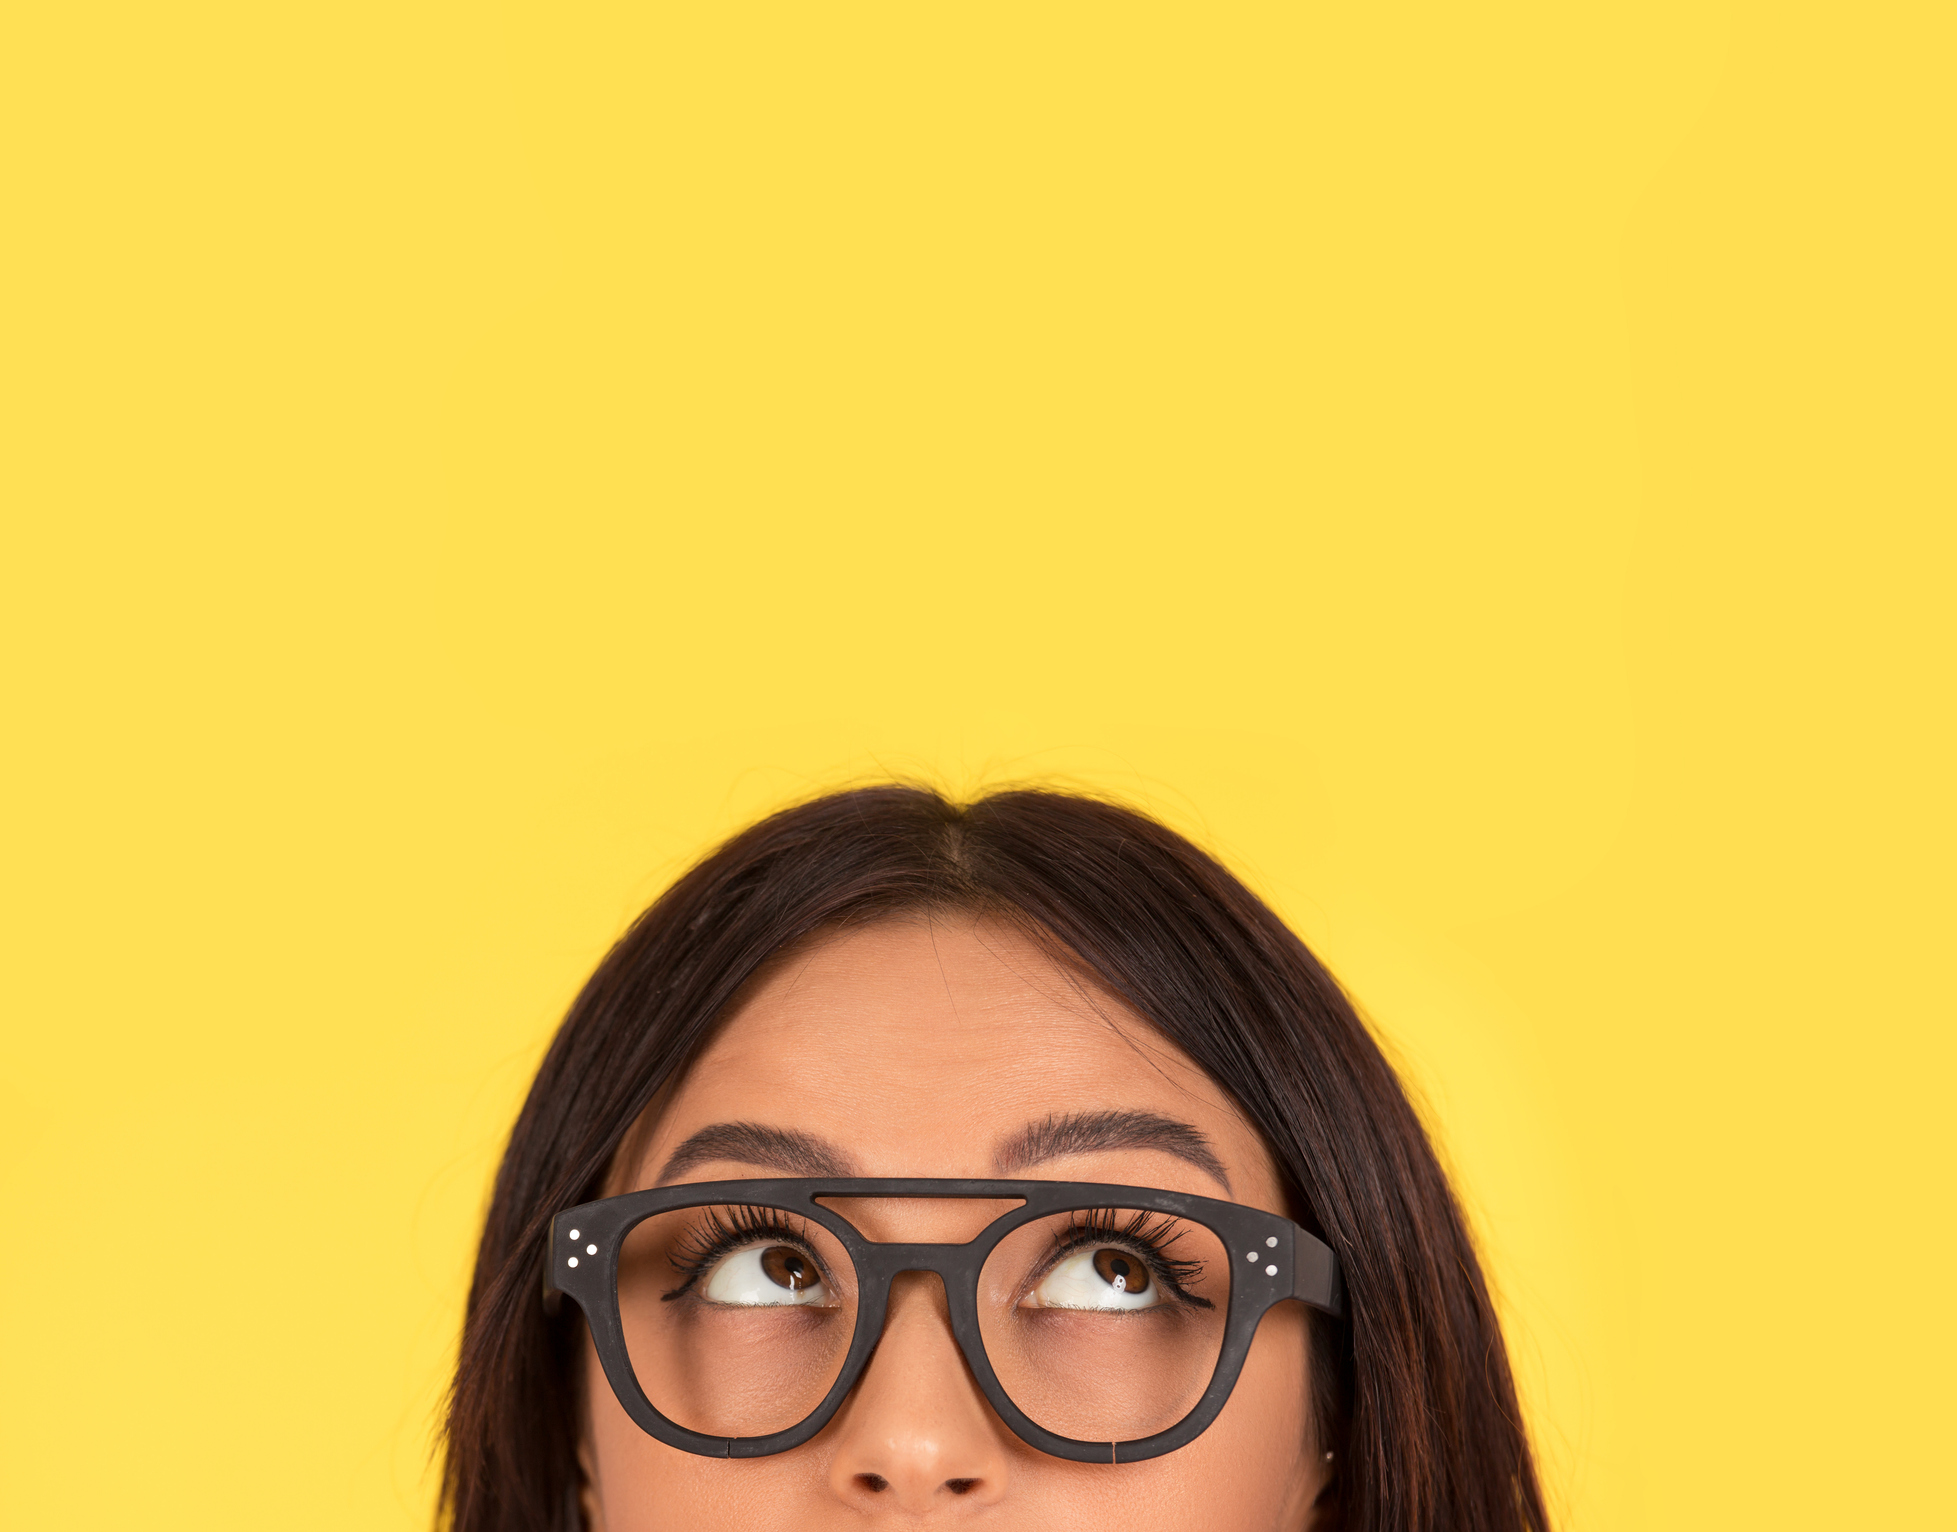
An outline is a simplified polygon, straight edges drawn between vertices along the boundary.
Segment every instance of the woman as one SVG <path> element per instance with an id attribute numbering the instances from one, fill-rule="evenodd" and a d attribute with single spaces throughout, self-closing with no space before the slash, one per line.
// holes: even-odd
<path id="1" fill-rule="evenodd" d="M 1547 1523 L 1495 1316 L 1458 1208 L 1400 1084 L 1337 985 L 1289 929 L 1222 867 L 1166 828 L 1120 806 L 1056 793 L 1012 790 L 961 806 L 914 787 L 842 792 L 778 814 L 731 840 L 680 879 L 613 948 L 569 1011 L 513 1131 L 482 1240 L 447 1424 L 445 1500 L 457 1532 L 947 1525 L 1375 1532 L 1540 1532 Z"/>

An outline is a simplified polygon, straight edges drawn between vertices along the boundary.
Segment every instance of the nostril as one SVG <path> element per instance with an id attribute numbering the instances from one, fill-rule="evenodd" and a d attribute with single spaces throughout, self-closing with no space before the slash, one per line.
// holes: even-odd
<path id="1" fill-rule="evenodd" d="M 862 1488 L 870 1493 L 875 1494 L 881 1493 L 889 1488 L 889 1481 L 882 1476 L 872 1473 L 860 1473 L 855 1476 L 856 1483 Z"/>
<path id="2" fill-rule="evenodd" d="M 964 1495 L 977 1488 L 981 1481 L 977 1478 L 953 1478 L 945 1481 L 945 1488 L 955 1495 Z"/>

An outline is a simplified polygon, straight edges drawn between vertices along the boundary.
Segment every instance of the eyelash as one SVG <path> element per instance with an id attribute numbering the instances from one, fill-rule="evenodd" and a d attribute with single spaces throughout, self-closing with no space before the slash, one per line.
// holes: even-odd
<path id="1" fill-rule="evenodd" d="M 1156 1279 L 1162 1282 L 1179 1301 L 1201 1308 L 1214 1308 L 1214 1303 L 1188 1290 L 1205 1269 L 1202 1260 L 1171 1257 L 1168 1250 L 1181 1236 L 1180 1224 L 1174 1217 L 1137 1210 L 1121 1224 L 1115 1209 L 1092 1209 L 1083 1217 L 1078 1215 L 1064 1228 L 1056 1231 L 1051 1249 L 1034 1285 L 1066 1257 L 1082 1249 L 1121 1244 L 1141 1256 Z"/>
<path id="2" fill-rule="evenodd" d="M 707 1209 L 705 1222 L 690 1231 L 668 1257 L 670 1264 L 685 1276 L 679 1287 L 662 1294 L 662 1301 L 672 1301 L 689 1293 L 699 1278 L 723 1256 L 763 1238 L 793 1246 L 811 1258 L 820 1272 L 824 1270 L 804 1234 L 771 1208 L 738 1207 L 729 1221 L 718 1207 Z"/>

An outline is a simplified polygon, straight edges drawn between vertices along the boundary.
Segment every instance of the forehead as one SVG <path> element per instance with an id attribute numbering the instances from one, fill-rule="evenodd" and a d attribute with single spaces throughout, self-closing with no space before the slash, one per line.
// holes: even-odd
<path id="1" fill-rule="evenodd" d="M 1210 1141 L 1230 1178 L 1231 1192 L 1219 1192 L 1212 1177 L 1159 1148 L 1104 1150 L 1024 1171 L 1030 1176 L 1141 1181 L 1276 1206 L 1276 1175 L 1261 1142 L 1217 1085 L 1130 1009 L 1048 956 L 1032 939 L 1008 926 L 975 917 L 939 916 L 886 922 L 827 937 L 784 960 L 756 984 L 649 1125 L 634 1180 L 649 1185 L 675 1147 L 711 1125 L 737 1122 L 814 1135 L 844 1150 L 859 1176 L 996 1176 L 998 1148 L 1040 1120 L 1098 1113 L 1147 1113 L 1187 1124 Z"/>

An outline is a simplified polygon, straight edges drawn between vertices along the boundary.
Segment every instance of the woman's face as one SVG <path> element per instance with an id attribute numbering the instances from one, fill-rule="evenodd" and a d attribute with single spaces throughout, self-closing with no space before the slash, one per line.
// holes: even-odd
<path id="1" fill-rule="evenodd" d="M 1124 1006 L 1058 967 L 1023 936 L 989 921 L 944 918 L 886 923 L 828 939 L 796 955 L 758 983 L 698 1062 L 631 1139 L 610 1191 L 753 1176 L 1032 1177 L 1160 1187 L 1286 1212 L 1275 1167 L 1262 1142 L 1208 1077 Z M 882 1342 L 854 1391 L 822 1432 L 800 1448 L 754 1460 L 711 1459 L 669 1447 L 641 1432 L 619 1406 L 586 1342 L 585 1514 L 600 1532 L 731 1529 L 981 1524 L 1002 1529 L 1119 1528 L 1124 1532 L 1307 1528 L 1328 1466 L 1311 1433 L 1306 1312 L 1282 1303 L 1263 1320 L 1234 1393 L 1212 1426 L 1186 1448 L 1138 1464 L 1080 1464 L 1026 1446 L 996 1417 L 971 1377 L 950 1331 L 944 1289 L 935 1275 L 914 1272 L 896 1280 Z M 872 1240 L 928 1242 L 967 1241 L 1001 1210 L 998 1204 L 896 1200 L 839 1206 Z M 1055 1156 L 1032 1129 L 1059 1117 L 1086 1123 Z M 776 1137 L 723 1131 L 737 1123 L 775 1130 Z"/>

